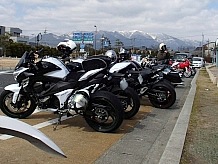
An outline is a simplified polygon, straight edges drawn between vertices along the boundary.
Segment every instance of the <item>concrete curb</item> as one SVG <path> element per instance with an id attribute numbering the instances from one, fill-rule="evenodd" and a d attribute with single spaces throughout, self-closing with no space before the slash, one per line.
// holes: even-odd
<path id="1" fill-rule="evenodd" d="M 206 66 L 206 71 L 208 72 L 210 79 L 212 83 L 217 85 L 218 87 L 218 81 L 217 76 L 216 78 L 210 70 L 211 67 L 215 67 L 217 65 L 208 65 L 210 66 Z"/>
<path id="2" fill-rule="evenodd" d="M 177 121 L 171 135 L 164 151 L 159 162 L 159 164 L 179 164 L 180 162 L 181 157 L 185 140 L 187 130 L 189 122 L 190 116 L 192 110 L 192 106 L 194 101 L 196 90 L 196 81 L 199 74 L 199 69 L 196 74 L 191 83 L 191 88 L 184 104 Z"/>

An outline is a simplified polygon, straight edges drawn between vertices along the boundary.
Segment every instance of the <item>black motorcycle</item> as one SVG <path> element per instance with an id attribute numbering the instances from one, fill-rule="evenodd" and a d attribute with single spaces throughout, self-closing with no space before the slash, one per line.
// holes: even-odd
<path id="1" fill-rule="evenodd" d="M 35 63 L 32 58 L 34 52 L 25 52 L 17 65 L 13 74 L 17 84 L 13 84 L 6 86 L 0 96 L 0 107 L 3 113 L 10 117 L 17 118 L 25 118 L 31 115 L 35 110 L 38 105 L 38 110 L 48 110 L 53 112 L 59 116 L 59 124 L 63 115 L 71 116 L 72 115 L 82 115 L 90 127 L 99 132 L 112 132 L 119 128 L 123 121 L 123 108 L 121 102 L 115 95 L 108 91 L 99 90 L 100 84 L 96 83 L 86 85 L 98 74 L 99 74 L 107 68 L 107 64 L 102 60 L 98 59 L 94 59 L 86 62 L 85 71 L 77 72 L 70 72 L 63 62 L 56 58 L 50 57 L 41 59 L 39 62 Z M 96 66 L 89 69 L 88 65 Z"/>
<path id="2" fill-rule="evenodd" d="M 99 90 L 106 90 L 111 92 L 117 96 L 121 102 L 124 110 L 124 117 L 125 119 L 129 119 L 136 115 L 138 113 L 140 106 L 140 101 L 139 97 L 137 93 L 133 88 L 129 87 L 125 88 L 125 89 L 120 87 L 120 86 L 124 86 L 119 84 L 121 83 L 125 83 L 124 81 L 126 77 L 126 74 L 116 73 L 110 73 L 110 69 L 114 66 L 112 65 L 111 64 L 111 59 L 106 56 L 101 55 L 95 56 L 94 56 L 84 60 L 78 59 L 74 61 L 67 64 L 67 66 L 71 71 L 72 72 L 80 72 L 84 70 L 86 66 L 85 62 L 89 62 L 89 60 L 97 59 L 101 59 L 107 63 L 107 69 L 106 69 L 99 74 L 98 74 L 86 84 L 89 85 L 93 83 L 97 83 L 100 84 Z M 93 65 L 88 65 L 89 69 L 93 69 Z M 83 67 L 81 64 L 83 61 Z"/>
<path id="3" fill-rule="evenodd" d="M 146 68 L 142 69 L 136 62 L 130 61 L 124 61 L 120 63 L 118 63 L 117 67 L 124 68 L 119 70 L 120 73 L 126 73 L 128 77 L 127 79 L 126 79 L 130 87 L 134 88 L 137 92 L 139 96 L 147 96 L 154 107 L 161 108 L 169 108 L 175 103 L 176 99 L 176 92 L 174 87 L 169 82 L 158 74 L 164 70 L 164 68 L 155 70 L 148 68 Z M 115 69 L 110 72 L 116 72 L 116 69 Z"/>

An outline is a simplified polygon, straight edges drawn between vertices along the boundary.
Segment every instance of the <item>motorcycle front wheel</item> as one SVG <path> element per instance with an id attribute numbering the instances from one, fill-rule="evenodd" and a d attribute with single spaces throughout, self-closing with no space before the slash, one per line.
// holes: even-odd
<path id="1" fill-rule="evenodd" d="M 123 117 L 123 110 L 122 105 L 120 101 L 115 95 L 110 92 L 106 91 L 98 91 L 93 94 L 91 94 L 88 108 L 86 109 L 84 113 L 84 117 L 88 125 L 95 130 L 99 132 L 104 132 L 104 133 L 108 132 L 112 132 L 118 129 L 122 123 L 124 118 Z"/>
<path id="2" fill-rule="evenodd" d="M 148 94 L 149 99 L 152 105 L 157 108 L 166 109 L 170 108 L 175 102 L 176 100 L 176 95 L 175 88 L 165 84 L 166 83 L 160 82 L 155 84 L 154 84 L 150 90 Z"/>
<path id="3" fill-rule="evenodd" d="M 12 100 L 13 98 L 13 92 L 5 90 L 1 93 L 0 98 L 0 107 L 3 113 L 8 116 L 13 118 L 17 118 L 22 119 L 27 117 L 31 115 L 34 111 L 36 107 L 36 105 L 34 101 L 30 99 L 27 98 L 27 96 L 23 96 L 20 98 L 19 105 L 17 104 L 13 104 Z"/>

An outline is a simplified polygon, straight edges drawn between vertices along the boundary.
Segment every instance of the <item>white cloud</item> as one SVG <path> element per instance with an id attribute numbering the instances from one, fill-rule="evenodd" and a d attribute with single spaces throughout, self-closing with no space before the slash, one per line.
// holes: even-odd
<path id="1" fill-rule="evenodd" d="M 68 33 L 75 30 L 86 31 L 95 31 L 94 25 L 97 25 L 98 30 L 103 30 L 112 31 L 116 30 L 120 31 L 131 30 L 138 30 L 150 33 L 165 33 L 173 36 L 182 37 L 194 36 L 189 39 L 200 38 L 203 32 L 205 36 L 216 38 L 218 35 L 218 29 L 217 31 L 218 24 L 217 20 L 218 16 L 218 12 L 211 3 L 217 5 L 216 1 L 204 0 L 199 1 L 187 0 L 170 0 L 166 1 L 154 0 L 109 0 L 75 0 L 71 1 L 67 0 L 61 0 L 57 1 L 49 0 L 37 0 L 33 1 L 25 0 L 2 0 L 0 8 L 0 15 L 1 25 L 8 26 L 18 27 L 22 29 L 24 34 L 37 33 L 44 30 L 46 28 L 49 32 L 58 33 L 56 34 Z M 214 8 L 210 8 L 207 6 L 213 6 Z"/>

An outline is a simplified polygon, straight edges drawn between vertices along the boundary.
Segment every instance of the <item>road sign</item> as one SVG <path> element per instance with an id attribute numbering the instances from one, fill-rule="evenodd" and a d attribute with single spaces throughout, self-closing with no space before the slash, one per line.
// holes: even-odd
<path id="1" fill-rule="evenodd" d="M 82 32 L 84 33 L 80 32 L 74 32 L 73 35 L 73 39 L 72 39 L 75 43 L 79 44 L 80 43 L 84 43 L 89 44 L 87 43 L 92 44 L 93 42 L 94 34 L 91 32 Z"/>
<path id="2" fill-rule="evenodd" d="M 83 39 L 83 34 L 80 32 L 74 32 L 73 35 L 73 39 L 72 40 L 76 43 L 82 43 Z"/>

